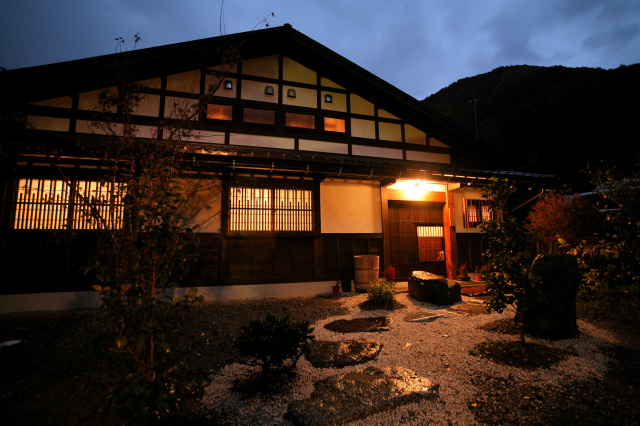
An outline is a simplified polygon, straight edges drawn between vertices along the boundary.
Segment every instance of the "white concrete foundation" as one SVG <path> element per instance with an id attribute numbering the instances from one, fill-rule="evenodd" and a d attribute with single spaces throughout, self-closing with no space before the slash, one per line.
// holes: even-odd
<path id="1" fill-rule="evenodd" d="M 100 303 L 99 295 L 92 291 L 83 291 L 81 292 L 70 292 L 0 295 L 0 314 L 17 312 L 82 309 L 96 309 Z M 268 284 L 223 286 L 198 287 L 198 294 L 205 294 L 205 300 L 220 299 L 237 299 L 257 297 L 274 297 L 305 296 L 332 292 L 332 287 L 336 281 L 323 281 L 319 282 L 288 283 Z M 180 288 L 174 292 L 174 296 L 184 296 L 190 288 Z"/>

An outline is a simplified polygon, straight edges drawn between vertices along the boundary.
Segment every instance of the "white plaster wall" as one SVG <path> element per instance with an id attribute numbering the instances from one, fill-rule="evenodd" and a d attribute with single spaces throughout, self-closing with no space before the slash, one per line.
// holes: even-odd
<path id="1" fill-rule="evenodd" d="M 461 187 L 461 188 L 453 191 L 454 201 L 456 233 L 480 233 L 481 231 L 477 228 L 464 228 L 464 219 L 463 215 L 464 211 L 464 207 L 462 201 L 463 198 L 483 199 L 482 198 L 481 190 L 476 188 L 467 188 Z"/>
<path id="2" fill-rule="evenodd" d="M 101 303 L 98 293 L 91 291 L 43 293 L 29 294 L 0 295 L 0 314 L 17 312 L 86 309 L 96 309 Z M 220 299 L 240 299 L 258 297 L 278 297 L 301 296 L 330 293 L 336 281 L 322 281 L 316 282 L 264 284 L 224 286 L 198 287 L 198 295 L 205 295 L 205 300 Z M 174 297 L 182 297 L 188 292 L 189 288 L 181 288 L 170 294 Z"/>
<path id="3" fill-rule="evenodd" d="M 326 179 L 320 186 L 321 229 L 323 233 L 382 233 L 381 203 L 379 183 L 361 180 L 341 179 Z"/>
<path id="4" fill-rule="evenodd" d="M 180 182 L 187 195 L 189 202 L 185 215 L 188 219 L 187 225 L 191 227 L 195 227 L 194 232 L 199 233 L 221 233 L 221 198 L 222 200 L 221 184 L 219 180 L 211 179 L 185 179 Z"/>

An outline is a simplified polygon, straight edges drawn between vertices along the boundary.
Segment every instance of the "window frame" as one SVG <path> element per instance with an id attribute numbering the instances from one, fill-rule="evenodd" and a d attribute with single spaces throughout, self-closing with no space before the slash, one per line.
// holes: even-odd
<path id="1" fill-rule="evenodd" d="M 278 119 L 278 115 L 276 110 L 267 108 L 257 108 L 249 106 L 244 106 L 242 109 L 242 124 L 265 126 L 269 126 L 273 127 L 277 125 Z M 266 120 L 260 121 L 259 120 L 253 121 L 247 121 L 247 112 L 254 111 L 260 113 L 267 113 L 273 117 L 272 121 L 267 122 Z"/>
<path id="2" fill-rule="evenodd" d="M 477 229 L 482 222 L 486 220 L 493 220 L 495 213 L 491 211 L 487 200 L 482 198 L 462 198 L 463 216 L 463 225 L 465 229 Z"/>
<path id="3" fill-rule="evenodd" d="M 83 197 L 106 197 L 104 201 L 90 206 L 101 210 L 108 224 L 109 229 L 120 229 L 124 224 L 124 204 L 123 200 L 126 190 L 121 183 L 108 181 L 103 182 L 96 178 L 74 177 L 67 182 L 57 177 L 26 176 L 16 178 L 14 185 L 14 191 L 10 199 L 11 209 L 9 229 L 20 232 L 29 231 L 98 231 L 104 227 L 93 218 L 85 212 L 90 208 L 87 204 L 81 203 Z M 20 196 L 27 193 L 28 200 Z M 23 185 L 25 190 L 20 190 Z"/>
<path id="4" fill-rule="evenodd" d="M 206 109 L 204 113 L 206 120 L 210 120 L 218 122 L 226 123 L 233 122 L 234 118 L 235 106 L 233 105 L 222 103 L 208 103 Z M 211 108 L 218 107 L 220 111 L 226 109 L 230 109 L 230 114 L 229 118 L 218 118 L 211 116 L 209 111 L 211 106 Z M 214 113 L 215 115 L 215 110 Z"/>
<path id="5" fill-rule="evenodd" d="M 285 111 L 284 118 L 284 124 L 286 128 L 301 129 L 305 131 L 317 131 L 317 118 L 315 114 L 302 113 L 298 112 L 290 111 Z M 312 126 L 313 127 L 309 127 L 304 125 L 298 125 L 295 123 L 300 123 L 305 124 L 305 119 L 309 121 Z"/>
<path id="6" fill-rule="evenodd" d="M 225 236 L 232 237 L 302 237 L 317 236 L 319 232 L 319 189 L 317 184 L 311 181 L 291 182 L 252 182 L 234 181 L 228 182 L 224 185 L 223 231 Z M 249 215 L 249 219 L 254 218 L 268 219 L 269 223 L 268 228 L 261 224 L 250 226 L 254 229 L 243 230 L 233 229 L 234 211 L 247 211 L 253 209 L 249 207 L 245 209 L 234 207 L 232 199 L 233 191 L 238 188 L 247 190 L 269 191 L 270 202 L 268 207 L 261 209 L 256 207 Z M 309 208 L 297 209 L 279 209 L 274 200 L 277 196 L 277 191 L 308 191 L 308 200 L 311 204 Z M 292 211 L 297 223 L 307 224 L 309 229 L 277 229 L 278 211 L 282 215 Z M 303 219 L 296 217 L 296 212 L 302 212 Z M 306 211 L 306 219 L 304 216 Z"/>

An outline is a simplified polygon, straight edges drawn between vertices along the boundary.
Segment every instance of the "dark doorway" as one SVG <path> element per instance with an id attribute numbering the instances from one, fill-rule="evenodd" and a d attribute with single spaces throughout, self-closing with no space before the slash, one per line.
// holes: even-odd
<path id="1" fill-rule="evenodd" d="M 429 272 L 440 275 L 446 275 L 446 269 L 444 243 L 443 212 L 444 205 L 440 203 L 418 202 L 399 202 L 389 201 L 390 261 L 396 268 L 398 278 L 405 279 L 409 278 L 412 272 L 417 270 Z"/>

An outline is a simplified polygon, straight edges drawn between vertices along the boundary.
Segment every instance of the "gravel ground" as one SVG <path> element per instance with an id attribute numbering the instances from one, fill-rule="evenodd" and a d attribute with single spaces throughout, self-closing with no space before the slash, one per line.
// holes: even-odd
<path id="1" fill-rule="evenodd" d="M 552 424 L 640 424 L 640 354 L 638 350 L 638 329 L 610 329 L 613 324 L 579 322 L 581 333 L 577 338 L 558 342 L 530 340 L 575 352 L 574 356 L 547 370 L 528 371 L 499 365 L 469 354 L 470 347 L 488 340 L 514 340 L 502 315 L 465 315 L 463 305 L 482 313 L 474 298 L 465 298 L 455 312 L 416 302 L 403 292 L 396 297 L 406 308 L 394 311 L 361 311 L 358 306 L 367 296 L 351 294 L 338 296 L 233 300 L 208 302 L 201 310 L 198 327 L 207 337 L 200 359 L 191 366 L 191 374 L 210 376 L 212 381 L 204 400 L 210 410 L 207 414 L 210 424 L 289 424 L 283 417 L 288 402 L 309 396 L 316 380 L 335 374 L 342 374 L 372 365 L 406 367 L 440 385 L 440 399 L 400 407 L 350 424 Z M 100 395 L 86 386 L 86 374 L 91 365 L 82 347 L 92 316 L 87 311 L 25 313 L 0 316 L 0 341 L 21 340 L 20 344 L 0 348 L 0 416 L 3 424 L 96 424 Z M 263 317 L 270 312 L 312 321 L 318 340 L 333 340 L 367 338 L 381 341 L 384 346 L 378 358 L 360 366 L 338 369 L 314 369 L 303 357 L 298 364 L 298 376 L 278 394 L 244 396 L 233 390 L 232 381 L 252 373 L 250 368 L 236 363 L 237 355 L 230 342 L 244 323 Z M 392 318 L 392 330 L 388 332 L 339 334 L 326 330 L 323 325 L 334 320 L 385 315 Z M 441 318 L 425 323 L 403 321 L 407 316 L 423 313 L 437 314 Z"/>
<path id="2" fill-rule="evenodd" d="M 366 338 L 381 341 L 384 346 L 378 358 L 365 364 L 339 369 L 315 369 L 302 358 L 298 365 L 298 374 L 294 382 L 279 395 L 258 395 L 247 397 L 234 391 L 232 380 L 252 374 L 251 368 L 238 364 L 227 365 L 212 377 L 205 402 L 213 412 L 211 417 L 223 424 L 245 425 L 266 424 L 290 424 L 283 418 L 290 400 L 308 398 L 315 382 L 328 376 L 350 372 L 370 366 L 400 366 L 408 368 L 440 385 L 440 399 L 407 405 L 351 423 L 355 425 L 424 424 L 588 424 L 636 424 L 639 417 L 637 384 L 627 384 L 628 389 L 621 388 L 614 378 L 623 379 L 618 370 L 616 352 L 624 351 L 615 335 L 584 322 L 579 322 L 581 333 L 576 339 L 553 342 L 534 339 L 529 340 L 573 352 L 572 356 L 549 369 L 530 371 L 504 366 L 470 355 L 469 350 L 478 343 L 490 340 L 516 340 L 518 336 L 494 332 L 504 327 L 482 327 L 493 323 L 504 324 L 503 315 L 465 315 L 463 309 L 456 312 L 417 302 L 404 293 L 396 297 L 406 308 L 395 311 L 361 311 L 357 306 L 366 299 L 366 294 L 337 299 L 350 313 L 316 321 L 314 335 L 320 340 L 336 340 Z M 339 334 L 326 330 L 323 326 L 332 320 L 388 315 L 392 321 L 392 330 L 388 332 Z M 407 322 L 403 319 L 414 313 L 429 313 L 443 316 L 432 322 Z M 472 312 L 484 312 L 472 299 L 465 298 L 466 307 Z M 603 388 L 611 393 L 603 394 Z"/>

